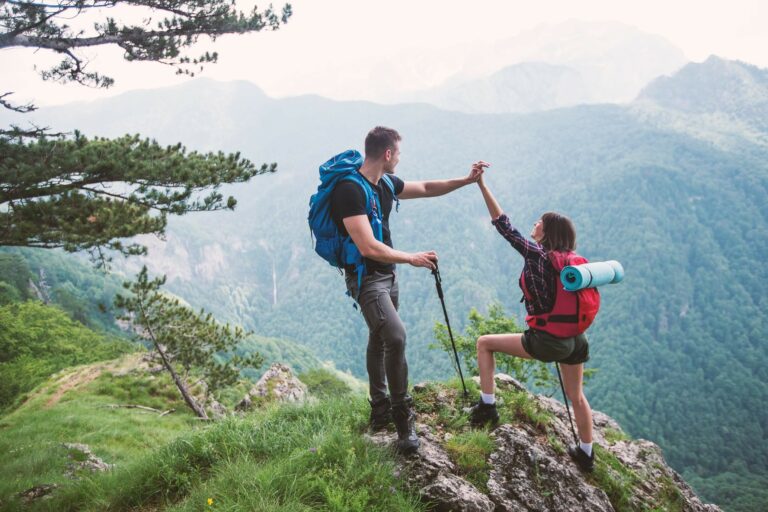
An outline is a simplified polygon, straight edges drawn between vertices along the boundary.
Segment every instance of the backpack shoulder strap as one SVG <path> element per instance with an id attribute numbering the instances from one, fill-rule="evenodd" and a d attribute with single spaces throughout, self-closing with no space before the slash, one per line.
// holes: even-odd
<path id="1" fill-rule="evenodd" d="M 395 192 L 394 185 L 391 179 L 388 175 L 384 174 L 382 177 L 382 179 L 385 184 L 391 192 L 393 198 L 395 202 L 395 210 L 399 212 L 400 201 Z"/>

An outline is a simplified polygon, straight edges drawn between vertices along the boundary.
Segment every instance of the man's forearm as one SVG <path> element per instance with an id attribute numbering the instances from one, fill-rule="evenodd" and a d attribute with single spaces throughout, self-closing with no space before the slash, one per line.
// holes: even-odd
<path id="1" fill-rule="evenodd" d="M 360 253 L 366 258 L 374 260 L 381 263 L 410 263 L 412 256 L 412 254 L 402 251 L 396 250 L 379 241 L 374 241 Z"/>
<path id="2" fill-rule="evenodd" d="M 470 183 L 470 181 L 465 177 L 459 178 L 444 180 L 436 180 L 424 182 L 424 189 L 425 193 L 424 197 L 435 197 L 447 194 Z"/>

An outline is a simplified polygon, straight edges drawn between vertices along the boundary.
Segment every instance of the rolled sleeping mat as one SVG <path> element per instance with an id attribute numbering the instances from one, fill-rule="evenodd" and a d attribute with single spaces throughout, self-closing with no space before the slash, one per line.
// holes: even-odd
<path id="1" fill-rule="evenodd" d="M 602 285 L 619 283 L 624 278 L 624 269 L 618 261 L 612 260 L 604 262 L 595 262 L 572 266 L 567 266 L 562 270 L 560 275 L 562 284 L 567 291 L 576 291 L 584 288 L 597 287 Z"/>

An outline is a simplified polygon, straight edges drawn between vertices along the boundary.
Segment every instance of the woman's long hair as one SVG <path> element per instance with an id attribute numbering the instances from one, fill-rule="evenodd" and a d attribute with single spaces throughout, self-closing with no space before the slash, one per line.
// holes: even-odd
<path id="1" fill-rule="evenodd" d="M 540 216 L 543 224 L 542 228 L 544 236 L 540 243 L 548 251 L 553 251 L 566 252 L 575 250 L 576 246 L 576 235 L 575 228 L 571 220 L 566 216 L 553 212 L 547 212 Z"/>

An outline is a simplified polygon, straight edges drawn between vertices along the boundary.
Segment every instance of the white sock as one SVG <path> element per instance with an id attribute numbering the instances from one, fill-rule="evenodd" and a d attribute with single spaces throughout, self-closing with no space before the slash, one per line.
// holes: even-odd
<path id="1" fill-rule="evenodd" d="M 580 447 L 583 452 L 587 454 L 587 456 L 591 456 L 592 452 L 592 442 L 588 443 L 580 442 Z"/>
<path id="2" fill-rule="evenodd" d="M 494 404 L 496 400 L 495 399 L 495 394 L 493 393 L 488 394 L 486 393 L 482 393 L 481 391 L 481 398 L 483 403 L 488 404 Z"/>

